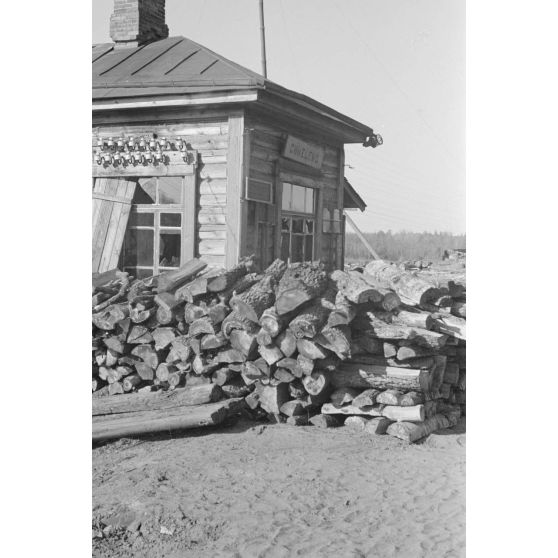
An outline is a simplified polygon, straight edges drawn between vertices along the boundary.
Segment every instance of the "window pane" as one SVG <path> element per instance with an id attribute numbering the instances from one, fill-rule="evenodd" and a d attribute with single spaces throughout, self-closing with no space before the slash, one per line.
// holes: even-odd
<path id="1" fill-rule="evenodd" d="M 284 261 L 287 262 L 289 257 L 289 243 L 290 237 L 289 233 L 283 233 L 281 236 L 281 254 L 280 258 Z"/>
<path id="2" fill-rule="evenodd" d="M 180 263 L 181 239 L 180 231 L 165 231 L 160 233 L 159 254 L 159 266 L 166 267 L 179 267 Z"/>
<path id="3" fill-rule="evenodd" d="M 303 248 L 304 236 L 300 236 L 292 235 L 292 239 L 291 262 L 299 262 L 303 261 Z"/>
<path id="4" fill-rule="evenodd" d="M 132 203 L 135 204 L 152 204 L 156 203 L 156 178 L 149 178 L 145 179 L 139 179 L 135 191 Z"/>
<path id="5" fill-rule="evenodd" d="M 132 212 L 130 215 L 129 226 L 154 226 L 154 213 L 140 213 Z"/>
<path id="6" fill-rule="evenodd" d="M 124 266 L 153 266 L 154 231 L 143 229 L 128 229 L 125 240 L 124 253 Z"/>
<path id="7" fill-rule="evenodd" d="M 162 227 L 166 226 L 173 227 L 181 227 L 181 220 L 182 215 L 179 213 L 160 213 L 160 226 Z"/>
<path id="8" fill-rule="evenodd" d="M 292 185 L 292 202 L 291 207 L 292 211 L 301 212 L 305 212 L 305 188 L 296 185 Z"/>
<path id="9" fill-rule="evenodd" d="M 313 236 L 308 235 L 304 237 L 305 241 L 305 261 L 312 261 L 313 259 Z"/>
<path id="10" fill-rule="evenodd" d="M 159 204 L 178 204 L 182 203 L 182 177 L 159 177 Z"/>
<path id="11" fill-rule="evenodd" d="M 303 233 L 303 219 L 292 219 L 292 232 L 297 233 Z"/>
<path id="12" fill-rule="evenodd" d="M 306 188 L 305 191 L 305 212 L 308 213 L 314 213 L 314 190 L 311 188 Z"/>
<path id="13" fill-rule="evenodd" d="M 314 221 L 312 220 L 305 220 L 306 230 L 305 232 L 309 233 L 313 233 L 314 229 Z"/>
<path id="14" fill-rule="evenodd" d="M 292 189 L 291 184 L 287 183 L 283 183 L 282 204 L 282 209 L 287 211 L 291 210 L 291 205 Z"/>
<path id="15" fill-rule="evenodd" d="M 287 218 L 282 218 L 281 225 L 282 231 L 289 231 L 290 229 L 290 220 Z"/>

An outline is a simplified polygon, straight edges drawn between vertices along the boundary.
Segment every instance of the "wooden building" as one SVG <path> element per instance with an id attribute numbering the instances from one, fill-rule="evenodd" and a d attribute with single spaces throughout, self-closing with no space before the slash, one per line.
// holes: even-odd
<path id="1" fill-rule="evenodd" d="M 329 267 L 343 266 L 344 207 L 364 207 L 364 202 L 344 179 L 344 144 L 357 143 L 375 147 L 381 140 L 372 129 L 310 98 L 280 86 L 186 38 L 168 36 L 164 15 L 164 1 L 115 0 L 115 9 L 111 21 L 111 36 L 115 43 L 93 45 L 93 272 L 119 267 L 140 278 L 174 268 L 193 257 L 199 257 L 214 265 L 231 267 L 244 255 L 255 254 L 263 267 L 277 257 L 292 261 L 321 260 Z"/>

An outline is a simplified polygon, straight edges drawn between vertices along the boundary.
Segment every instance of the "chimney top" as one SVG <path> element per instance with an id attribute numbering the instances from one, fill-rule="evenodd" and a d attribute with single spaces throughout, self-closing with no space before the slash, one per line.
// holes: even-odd
<path id="1" fill-rule="evenodd" d="M 168 37 L 169 33 L 168 27 L 165 23 L 165 0 L 114 0 L 114 11 L 110 19 L 110 35 L 117 47 L 132 47 L 139 46 Z"/>

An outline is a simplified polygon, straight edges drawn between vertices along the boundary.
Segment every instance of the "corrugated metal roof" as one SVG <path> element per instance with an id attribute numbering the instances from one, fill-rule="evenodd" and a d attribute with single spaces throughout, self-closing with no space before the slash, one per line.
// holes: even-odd
<path id="1" fill-rule="evenodd" d="M 193 92 L 261 87 L 265 85 L 265 79 L 256 73 L 232 62 L 204 47 L 184 37 L 173 37 L 142 46 L 129 48 L 114 48 L 114 43 L 93 45 L 93 99 L 124 98 L 143 96 L 182 94 Z"/>

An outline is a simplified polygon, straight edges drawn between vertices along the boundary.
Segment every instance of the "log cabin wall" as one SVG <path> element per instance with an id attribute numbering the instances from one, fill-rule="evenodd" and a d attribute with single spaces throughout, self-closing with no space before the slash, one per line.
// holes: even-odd
<path id="1" fill-rule="evenodd" d="M 227 246 L 227 169 L 229 138 L 229 114 L 225 112 L 209 118 L 202 113 L 189 112 L 188 116 L 169 115 L 167 119 L 161 114 L 156 121 L 149 121 L 147 116 L 137 115 L 133 118 L 122 114 L 116 118 L 112 115 L 105 117 L 102 122 L 95 122 L 93 130 L 93 146 L 95 150 L 97 137 L 145 136 L 150 138 L 154 133 L 161 137 L 181 137 L 186 141 L 188 148 L 197 151 L 198 156 L 195 185 L 195 207 L 189 208 L 186 202 L 185 219 L 194 219 L 194 255 L 200 257 L 211 265 L 225 266 Z M 111 123 L 113 119 L 118 121 Z"/>
<path id="2" fill-rule="evenodd" d="M 243 214 L 243 226 L 246 240 L 242 246 L 242 255 L 255 254 L 263 258 L 263 265 L 267 264 L 275 257 L 284 257 L 281 248 L 282 183 L 286 182 L 315 189 L 315 223 L 313 259 L 322 261 L 330 268 L 343 266 L 343 189 L 344 149 L 341 143 L 336 144 L 334 139 L 310 134 L 298 128 L 296 124 L 267 118 L 261 114 L 247 113 L 245 124 L 245 148 L 249 154 L 245 162 L 245 170 L 247 178 L 272 183 L 274 188 L 274 205 L 244 201 Z M 286 159 L 282 155 L 286 139 L 289 134 L 324 148 L 323 167 L 319 170 Z"/>

